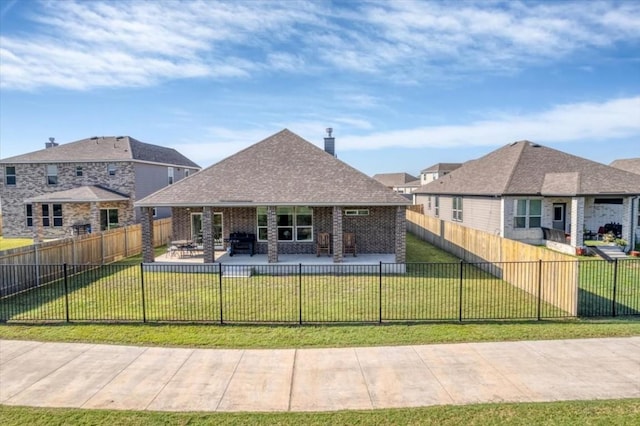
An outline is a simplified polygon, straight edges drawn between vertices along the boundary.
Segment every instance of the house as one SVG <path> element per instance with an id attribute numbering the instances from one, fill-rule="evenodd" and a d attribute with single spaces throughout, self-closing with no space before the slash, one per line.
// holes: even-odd
<path id="1" fill-rule="evenodd" d="M 572 155 L 528 141 L 520 141 L 502 147 L 478 159 L 467 162 L 446 176 L 423 186 L 414 193 L 414 203 L 424 205 L 425 214 L 512 239 L 534 244 L 543 244 L 546 239 L 542 228 L 558 231 L 550 231 L 547 235 L 560 235 L 562 242 L 574 247 L 582 246 L 585 237 L 592 238 L 607 225 L 616 224 L 620 229 L 620 236 L 631 243 L 638 229 L 638 197 L 640 193 L 640 176 L 632 173 Z"/>
<path id="2" fill-rule="evenodd" d="M 110 137 L 105 136 L 85 139 L 65 144 L 57 144 L 51 137 L 44 149 L 0 160 L 2 179 L 0 202 L 3 207 L 3 233 L 5 237 L 57 238 L 137 223 L 140 217 L 139 209 L 134 209 L 133 203 L 137 200 L 200 170 L 198 165 L 173 149 L 141 142 L 128 136 Z M 159 209 L 154 213 L 157 218 L 168 217 L 171 209 Z"/>
<path id="3" fill-rule="evenodd" d="M 456 169 L 460 167 L 463 163 L 437 163 L 421 171 L 420 178 L 420 184 L 424 185 L 446 175 Z"/>
<path id="4" fill-rule="evenodd" d="M 204 262 L 214 262 L 214 250 L 223 249 L 230 235 L 255 236 L 255 253 L 266 256 L 268 263 L 277 263 L 279 254 L 315 254 L 319 233 L 331 233 L 333 261 L 339 263 L 343 258 L 343 233 L 355 233 L 358 254 L 394 254 L 397 262 L 405 262 L 405 249 L 406 207 L 410 202 L 379 182 L 337 159 L 334 152 L 335 139 L 330 134 L 325 139 L 325 151 L 285 129 L 205 169 L 199 173 L 135 202 L 143 211 L 143 256 L 145 263 L 154 261 L 151 243 L 151 208 L 171 207 L 174 239 L 196 239 L 202 234 Z"/>
<path id="5" fill-rule="evenodd" d="M 631 172 L 636 174 L 640 174 L 640 158 L 630 158 L 628 159 L 618 159 L 613 161 L 610 165 L 612 167 Z"/>
<path id="6" fill-rule="evenodd" d="M 401 194 L 411 194 L 416 189 L 420 187 L 420 181 L 418 178 L 407 173 L 383 173 L 372 176 L 375 179 L 389 188 Z"/>

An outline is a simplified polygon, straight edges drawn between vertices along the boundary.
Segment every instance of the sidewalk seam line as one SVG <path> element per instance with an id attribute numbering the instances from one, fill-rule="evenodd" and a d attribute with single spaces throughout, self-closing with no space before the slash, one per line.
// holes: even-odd
<path id="1" fill-rule="evenodd" d="M 427 370 L 433 377 L 450 399 L 450 404 L 457 404 L 456 400 L 453 397 L 447 388 L 443 384 L 440 380 L 437 374 L 435 374 L 424 359 L 418 352 L 415 346 L 411 346 L 413 351 Z"/>
<path id="2" fill-rule="evenodd" d="M 289 398 L 287 410 L 289 412 L 291 411 L 291 407 L 293 392 L 294 381 L 296 365 L 298 350 L 296 347 L 294 350 L 294 354 L 292 367 L 291 372 L 290 385 Z"/>
<path id="3" fill-rule="evenodd" d="M 366 376 L 364 373 L 358 354 L 358 348 L 353 348 L 353 351 L 357 361 L 359 369 L 361 375 L 366 388 L 369 399 L 371 405 L 371 409 L 376 409 L 376 405 L 374 404 L 373 397 L 371 393 L 370 387 L 367 380 Z"/>
<path id="4" fill-rule="evenodd" d="M 224 398 L 227 392 L 231 382 L 246 352 L 246 350 L 242 350 L 241 355 L 236 363 L 232 372 L 223 391 L 217 404 L 214 410 L 216 412 L 218 411 L 222 401 Z"/>
<path id="5" fill-rule="evenodd" d="M 148 410 L 148 408 L 156 399 L 163 390 L 164 390 L 177 374 L 180 370 L 190 358 L 191 358 L 195 351 L 195 349 L 190 349 L 190 354 L 183 361 L 176 369 L 172 375 L 156 393 L 150 401 L 146 405 L 143 410 Z M 165 349 L 169 349 L 167 348 L 162 348 Z"/>

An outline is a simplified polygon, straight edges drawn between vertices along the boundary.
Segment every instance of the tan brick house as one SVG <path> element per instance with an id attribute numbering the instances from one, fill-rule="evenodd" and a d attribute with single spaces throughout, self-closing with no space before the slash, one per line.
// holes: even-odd
<path id="1" fill-rule="evenodd" d="M 151 208 L 172 207 L 173 239 L 192 239 L 202 235 L 205 262 L 213 262 L 214 250 L 223 248 L 225 239 L 232 233 L 247 233 L 256 235 L 255 251 L 259 254 L 266 254 L 270 263 L 278 262 L 278 254 L 315 254 L 318 233 L 330 233 L 332 242 L 331 252 L 334 262 L 341 262 L 343 257 L 343 232 L 356 233 L 358 253 L 394 254 L 397 262 L 405 262 L 405 208 L 410 202 L 379 182 L 337 159 L 333 153 L 334 139 L 330 134 L 325 140 L 325 151 L 286 129 L 285 129 L 227 158 L 195 175 L 140 200 L 134 204 L 142 209 L 144 262 L 154 261 L 151 243 Z"/>
<path id="2" fill-rule="evenodd" d="M 45 149 L 0 160 L 1 185 L 0 200 L 3 210 L 3 236 L 10 237 L 57 238 L 133 224 L 139 220 L 139 209 L 135 209 L 133 203 L 138 199 L 200 170 L 198 165 L 173 149 L 141 142 L 128 136 L 114 137 L 94 137 L 65 144 L 47 143 Z M 167 217 L 171 213 L 170 209 L 159 209 L 154 212 L 157 218 Z"/>

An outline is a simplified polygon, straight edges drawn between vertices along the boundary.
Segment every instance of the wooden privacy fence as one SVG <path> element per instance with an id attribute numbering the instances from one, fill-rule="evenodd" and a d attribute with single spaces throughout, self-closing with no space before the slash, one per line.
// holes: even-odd
<path id="1" fill-rule="evenodd" d="M 542 299 L 575 316 L 578 308 L 578 262 L 574 257 L 552 251 L 546 248 L 533 246 L 474 229 L 407 210 L 407 230 L 422 239 L 468 262 L 492 262 L 486 265 L 487 272 L 533 295 L 541 295 Z M 528 267 L 536 269 L 528 273 L 522 273 L 522 264 L 517 268 L 509 268 L 509 262 L 531 262 Z"/>

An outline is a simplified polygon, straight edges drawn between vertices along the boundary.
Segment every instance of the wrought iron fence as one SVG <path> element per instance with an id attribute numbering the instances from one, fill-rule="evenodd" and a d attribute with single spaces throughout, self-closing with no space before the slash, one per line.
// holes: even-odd
<path id="1" fill-rule="evenodd" d="M 174 322 L 261 323 L 361 323 L 530 319 L 632 315 L 640 315 L 640 259 L 629 259 L 608 263 L 603 261 L 478 263 L 422 263 L 363 265 L 227 265 L 223 264 L 55 265 L 1 265 L 3 277 L 10 277 L 0 287 L 0 321 Z"/>

